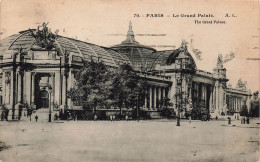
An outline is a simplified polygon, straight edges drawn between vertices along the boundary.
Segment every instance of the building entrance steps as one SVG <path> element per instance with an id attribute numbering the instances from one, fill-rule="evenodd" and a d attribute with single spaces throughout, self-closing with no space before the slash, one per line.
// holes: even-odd
<path id="1" fill-rule="evenodd" d="M 36 122 L 48 122 L 49 118 L 49 108 L 43 108 L 39 109 L 34 111 L 36 112 L 32 113 L 31 117 L 31 121 L 34 121 L 35 123 L 35 118 L 36 114 L 38 117 L 38 121 Z"/>

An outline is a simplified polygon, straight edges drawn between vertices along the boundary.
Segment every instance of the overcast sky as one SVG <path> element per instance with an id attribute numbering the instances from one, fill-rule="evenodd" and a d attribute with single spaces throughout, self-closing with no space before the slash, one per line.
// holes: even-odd
<path id="1" fill-rule="evenodd" d="M 194 57 L 196 56 L 192 53 L 190 40 L 193 40 L 192 47 L 202 52 L 202 60 L 195 59 L 198 68 L 211 72 L 216 65 L 218 53 L 225 55 L 231 52 L 235 52 L 235 58 L 224 65 L 227 70 L 227 77 L 234 87 L 240 77 L 247 82 L 249 87 L 252 91 L 259 90 L 260 74 L 260 61 L 245 60 L 248 58 L 259 58 L 259 25 L 260 27 L 259 5 L 259 1 L 240 1 L 236 0 L 220 1 L 206 0 L 193 2 L 172 0 L 162 0 L 158 1 L 150 0 L 121 0 L 114 0 L 110 1 L 104 0 L 98 0 L 94 1 L 86 0 L 1 0 L 0 35 L 2 39 L 17 32 L 31 28 L 35 28 L 43 22 L 49 22 L 49 27 L 54 31 L 59 28 L 59 34 L 107 47 L 121 43 L 125 38 L 128 28 L 129 21 L 131 20 L 133 25 L 133 30 L 136 35 L 136 40 L 143 45 L 154 45 L 157 50 L 161 50 L 178 48 L 184 38 L 188 43 L 190 52 Z M 194 20 L 205 21 L 212 21 L 216 20 L 225 21 L 225 24 L 195 24 Z M 195 18 L 185 17 L 173 18 L 172 14 L 187 14 L 189 15 L 196 14 Z M 214 17 L 209 18 L 197 17 L 198 14 L 212 14 Z M 164 17 L 146 17 L 147 14 L 164 14 Z M 237 17 L 225 17 L 226 14 L 233 15 Z M 142 17 L 134 17 L 134 14 L 138 14 Z M 158 36 L 148 36 L 152 34 Z"/>

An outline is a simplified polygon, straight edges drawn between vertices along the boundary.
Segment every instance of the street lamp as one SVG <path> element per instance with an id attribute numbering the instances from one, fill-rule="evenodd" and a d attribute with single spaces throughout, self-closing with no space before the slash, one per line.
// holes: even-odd
<path id="1" fill-rule="evenodd" d="M 51 104 L 52 106 L 51 101 L 51 97 L 52 87 L 49 83 L 48 85 L 48 88 L 50 96 L 50 100 L 49 111 L 49 121 L 47 122 L 51 122 Z"/>
<path id="2" fill-rule="evenodd" d="M 179 96 L 180 104 L 175 104 L 178 106 L 177 109 L 177 125 L 175 126 L 180 126 L 180 112 L 182 104 L 182 76 L 181 72 L 176 74 L 177 84 L 177 88 L 178 86 L 177 91 L 177 95 L 180 95 Z M 176 98 L 177 100 L 178 96 Z"/>
<path id="3" fill-rule="evenodd" d="M 139 95 L 137 93 L 137 100 L 136 104 L 137 112 L 137 120 L 139 123 L 139 102 L 138 104 Z"/>

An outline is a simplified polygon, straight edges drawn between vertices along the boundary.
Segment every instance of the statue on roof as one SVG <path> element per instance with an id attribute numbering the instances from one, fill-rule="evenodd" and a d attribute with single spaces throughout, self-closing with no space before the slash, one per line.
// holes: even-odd
<path id="1" fill-rule="evenodd" d="M 187 46 L 188 42 L 183 39 L 182 42 L 180 49 L 183 51 L 187 51 Z"/>
<path id="2" fill-rule="evenodd" d="M 223 68 L 223 59 L 222 54 L 219 54 L 217 60 L 217 68 Z"/>
<path id="3" fill-rule="evenodd" d="M 246 88 L 247 82 L 246 81 L 242 81 L 241 77 L 238 81 L 236 88 L 239 88 L 245 90 Z"/>
<path id="4" fill-rule="evenodd" d="M 54 34 L 52 33 L 50 28 L 47 27 L 48 23 L 46 23 L 44 22 L 43 24 L 38 26 L 38 28 L 34 30 L 30 29 L 29 29 L 31 36 L 35 38 L 35 43 L 42 48 L 49 50 L 53 49 L 55 47 L 54 44 L 54 43 L 57 38 L 58 30 L 56 30 Z"/>

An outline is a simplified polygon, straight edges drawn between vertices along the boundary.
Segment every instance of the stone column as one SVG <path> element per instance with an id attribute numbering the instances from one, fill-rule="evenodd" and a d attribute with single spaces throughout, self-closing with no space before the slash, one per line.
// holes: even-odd
<path id="1" fill-rule="evenodd" d="M 154 89 L 154 107 L 152 108 L 157 109 L 157 105 L 156 107 L 157 101 L 157 87 L 152 88 Z"/>
<path id="2" fill-rule="evenodd" d="M 146 88 L 145 93 L 144 99 L 145 98 L 144 104 L 144 108 L 147 109 L 148 109 L 147 104 L 147 93 L 148 93 Z"/>
<path id="3" fill-rule="evenodd" d="M 205 94 L 204 90 L 205 88 L 203 83 L 201 83 L 201 97 L 205 102 Z"/>
<path id="4" fill-rule="evenodd" d="M 213 96 L 212 86 L 210 86 L 210 96 L 209 103 L 210 101 L 209 106 L 209 110 L 211 111 L 212 110 Z"/>
<path id="5" fill-rule="evenodd" d="M 251 108 L 250 100 L 251 100 L 250 96 L 247 96 L 246 99 L 246 103 L 248 110 L 248 112 Z"/>
<path id="6" fill-rule="evenodd" d="M 165 93 L 165 87 L 163 87 L 162 92 L 162 97 L 165 98 L 166 94 L 165 95 L 166 91 Z"/>
<path id="7" fill-rule="evenodd" d="M 68 82 L 67 91 L 71 91 L 70 90 L 72 87 L 72 73 L 70 69 L 69 71 L 67 81 Z M 71 98 L 66 99 L 68 100 L 68 104 L 69 108 L 72 108 L 73 104 L 72 106 Z"/>
<path id="8" fill-rule="evenodd" d="M 25 101 L 26 101 L 29 106 L 31 102 L 31 85 L 32 87 L 31 82 L 31 72 L 25 72 L 25 86 L 26 88 L 24 92 L 25 92 Z"/>
<path id="9" fill-rule="evenodd" d="M 6 94 L 6 79 L 5 72 L 3 72 L 2 79 L 2 104 L 5 104 Z"/>
<path id="10" fill-rule="evenodd" d="M 22 90 L 23 86 L 22 88 L 23 76 L 23 71 L 20 70 L 18 73 L 18 80 L 17 78 L 18 84 L 18 88 L 17 86 L 18 92 L 18 103 L 21 103 L 22 101 Z"/>
<path id="11" fill-rule="evenodd" d="M 62 104 L 63 106 L 66 105 L 66 75 L 63 74 L 62 77 Z"/>
<path id="12" fill-rule="evenodd" d="M 13 99 L 14 101 L 13 95 L 14 91 L 13 86 L 14 82 L 13 84 L 13 78 L 14 76 L 13 71 L 11 71 L 10 76 L 10 85 L 9 83 L 10 89 L 10 93 L 9 91 L 10 97 L 10 105 L 13 105 Z M 10 112 L 9 113 L 10 115 Z"/>
<path id="13" fill-rule="evenodd" d="M 31 89 L 31 105 L 35 105 L 35 100 L 34 102 L 35 96 L 35 77 L 36 73 L 34 72 L 32 72 L 32 76 Z"/>
<path id="14" fill-rule="evenodd" d="M 213 90 L 213 95 L 212 102 L 212 106 L 215 111 L 216 107 L 216 87 L 214 85 Z"/>
<path id="15" fill-rule="evenodd" d="M 235 111 L 238 112 L 237 105 L 237 97 L 234 98 L 235 104 Z"/>
<path id="16" fill-rule="evenodd" d="M 55 72 L 55 80 L 54 78 L 55 82 L 54 80 L 55 84 L 55 88 L 54 86 L 55 90 L 54 94 L 55 92 L 55 104 L 57 102 L 58 105 L 62 104 L 60 102 L 60 73 L 59 72 Z"/>
<path id="17" fill-rule="evenodd" d="M 162 100 L 161 95 L 161 87 L 158 87 L 158 99 L 160 102 L 159 103 L 159 107 L 161 107 Z"/>
<path id="18" fill-rule="evenodd" d="M 216 85 L 216 106 L 215 104 L 216 108 L 216 111 L 219 112 L 219 85 L 217 80 L 215 87 Z"/>
<path id="19" fill-rule="evenodd" d="M 55 95 L 54 97 L 55 93 L 55 73 L 50 73 L 51 77 L 50 75 L 50 79 L 51 83 L 50 83 L 52 88 L 50 104 L 51 104 L 50 107 L 51 107 L 51 111 L 53 111 L 55 98 L 54 99 Z"/>
<path id="20" fill-rule="evenodd" d="M 204 89 L 204 93 L 205 103 L 205 107 L 207 107 L 207 101 L 208 103 L 207 98 L 207 86 L 205 84 Z"/>
<path id="21" fill-rule="evenodd" d="M 150 86 L 149 91 L 149 108 L 151 111 L 152 107 L 152 86 Z"/>

